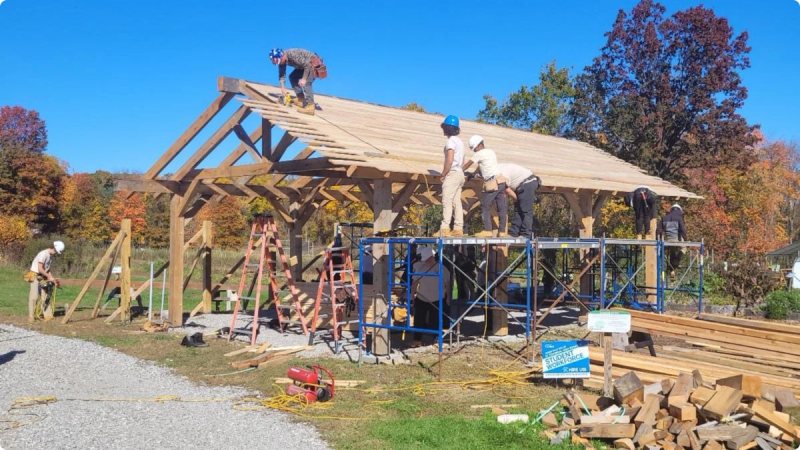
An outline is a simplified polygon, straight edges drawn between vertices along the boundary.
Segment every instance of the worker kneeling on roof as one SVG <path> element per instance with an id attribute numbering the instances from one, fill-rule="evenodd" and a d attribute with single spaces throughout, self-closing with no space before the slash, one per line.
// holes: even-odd
<path id="1" fill-rule="evenodd" d="M 470 138 L 469 145 L 474 152 L 473 156 L 463 164 L 462 168 L 465 172 L 473 163 L 477 163 L 483 182 L 483 187 L 480 199 L 484 231 L 477 233 L 475 237 L 492 237 L 492 230 L 491 204 L 495 203 L 498 214 L 499 222 L 498 236 L 505 236 L 507 227 L 507 211 L 506 180 L 501 176 L 499 171 L 497 157 L 494 151 L 485 147 L 483 138 L 477 134 Z"/>
<path id="2" fill-rule="evenodd" d="M 536 199 L 536 192 L 542 181 L 529 170 L 519 165 L 511 163 L 502 163 L 498 164 L 499 174 L 508 181 L 505 193 L 515 201 L 515 208 L 509 232 L 509 236 L 516 237 L 522 236 L 528 238 L 532 236 L 533 230 L 533 206 Z"/>

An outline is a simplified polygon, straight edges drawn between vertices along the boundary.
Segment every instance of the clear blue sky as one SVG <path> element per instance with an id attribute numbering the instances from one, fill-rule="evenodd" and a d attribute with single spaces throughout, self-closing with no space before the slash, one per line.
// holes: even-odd
<path id="1" fill-rule="evenodd" d="M 216 79 L 219 74 L 277 84 L 277 71 L 265 57 L 270 47 L 306 47 L 325 57 L 331 76 L 314 84 L 317 92 L 395 106 L 414 101 L 431 110 L 473 119 L 482 106 L 484 93 L 502 97 L 524 84 L 534 84 L 542 66 L 553 60 L 578 72 L 598 54 L 619 8 L 630 10 L 636 0 L 510 1 L 329 1 L 271 2 L 260 0 L 6 0 L 0 4 L 0 105 L 17 105 L 38 110 L 47 122 L 50 140 L 49 152 L 68 161 L 74 171 L 145 171 L 216 96 Z M 749 31 L 752 68 L 742 74 L 750 95 L 742 112 L 751 123 L 760 123 L 768 138 L 800 141 L 800 10 L 798 0 L 710 0 L 703 3 L 729 19 L 736 32 Z M 700 2 L 685 0 L 663 0 L 669 14 Z"/>

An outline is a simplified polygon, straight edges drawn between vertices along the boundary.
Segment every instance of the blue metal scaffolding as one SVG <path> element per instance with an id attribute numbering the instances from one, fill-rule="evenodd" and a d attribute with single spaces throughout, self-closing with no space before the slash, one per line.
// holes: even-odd
<path id="1" fill-rule="evenodd" d="M 385 269 L 388 282 L 388 320 L 383 322 L 366 319 L 363 286 L 359 286 L 359 349 L 370 351 L 365 344 L 368 329 L 387 329 L 391 331 L 422 333 L 436 336 L 440 355 L 443 350 L 445 337 L 459 334 L 459 325 L 475 307 L 506 314 L 522 326 L 529 344 L 536 328 L 555 307 L 562 303 L 575 302 L 590 310 L 618 306 L 664 313 L 665 303 L 678 295 L 694 299 L 702 311 L 703 283 L 703 259 L 704 247 L 702 242 L 667 242 L 659 240 L 610 239 L 602 238 L 581 239 L 547 238 L 482 238 L 370 237 L 359 240 L 360 258 L 366 255 L 365 248 L 379 243 L 388 246 Z M 429 329 L 412 326 L 412 283 L 424 277 L 438 277 L 438 329 Z M 451 279 L 457 274 L 467 277 L 475 289 L 473 298 L 462 299 L 465 310 L 451 319 L 449 306 L 445 301 L 445 286 L 443 274 L 447 267 L 452 268 Z M 482 269 L 468 274 L 446 250 L 457 246 L 477 246 L 474 257 L 480 260 Z M 422 244 L 436 251 L 436 270 L 418 273 L 414 271 L 414 249 Z M 524 281 L 517 292 L 522 294 L 524 302 L 501 301 L 493 291 L 512 276 Z M 674 270 L 666 260 L 669 252 L 681 251 L 683 257 L 688 252 L 688 263 L 680 275 L 666 276 Z M 504 267 L 489 268 L 492 249 L 507 247 L 515 253 Z M 646 252 L 656 255 L 657 285 L 649 287 L 645 281 Z M 555 288 L 547 290 L 540 287 L 540 272 L 542 279 L 549 277 Z M 525 313 L 525 324 L 519 321 L 511 311 Z M 396 308 L 403 310 L 399 321 L 394 320 Z M 548 308 L 543 308 L 547 300 L 551 300 Z"/>

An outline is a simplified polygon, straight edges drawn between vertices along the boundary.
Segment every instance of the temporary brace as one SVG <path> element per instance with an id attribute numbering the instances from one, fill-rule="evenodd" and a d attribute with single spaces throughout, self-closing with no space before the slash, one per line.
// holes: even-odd
<path id="1" fill-rule="evenodd" d="M 288 307 L 294 309 L 304 334 L 308 335 L 308 331 L 299 300 L 299 293 L 294 283 L 290 268 L 280 240 L 273 215 L 256 216 L 252 226 L 244 262 L 242 269 L 242 273 L 228 338 L 229 340 L 236 334 L 250 335 L 251 345 L 255 345 L 258 330 L 260 326 L 259 317 L 262 283 L 265 265 L 267 270 L 271 299 L 275 306 L 280 329 L 284 332 L 284 326 L 290 322 L 288 318 L 283 315 L 277 280 L 277 269 L 271 255 L 271 246 L 274 246 L 276 253 L 280 258 L 294 304 Z M 253 320 L 250 330 L 235 327 L 242 300 L 247 301 L 254 301 Z M 255 275 L 250 284 L 247 296 L 242 295 L 249 277 Z M 251 263 L 252 251 L 258 249 L 258 262 Z M 247 269 L 257 269 L 252 275 Z M 255 288 L 255 296 L 252 295 Z"/>

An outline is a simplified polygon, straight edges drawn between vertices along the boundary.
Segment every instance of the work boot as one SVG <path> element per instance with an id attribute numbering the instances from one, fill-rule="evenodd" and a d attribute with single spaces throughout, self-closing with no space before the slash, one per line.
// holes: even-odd
<path id="1" fill-rule="evenodd" d="M 485 230 L 475 234 L 474 237 L 480 237 L 478 238 L 485 237 L 493 237 L 493 232 L 491 231 L 485 231 Z"/>
<path id="2" fill-rule="evenodd" d="M 296 110 L 300 113 L 308 115 L 315 115 L 315 104 L 311 103 L 310 103 L 305 106 L 296 106 Z"/>
<path id="3" fill-rule="evenodd" d="M 450 234 L 450 236 L 464 236 L 463 229 L 459 228 L 454 228 Z"/>
<path id="4" fill-rule="evenodd" d="M 508 233 L 502 232 L 498 232 L 498 237 L 507 237 L 509 236 Z"/>
<path id="5" fill-rule="evenodd" d="M 453 235 L 450 229 L 440 229 L 436 234 L 434 237 L 438 237 L 439 236 L 444 237 L 448 237 Z"/>

